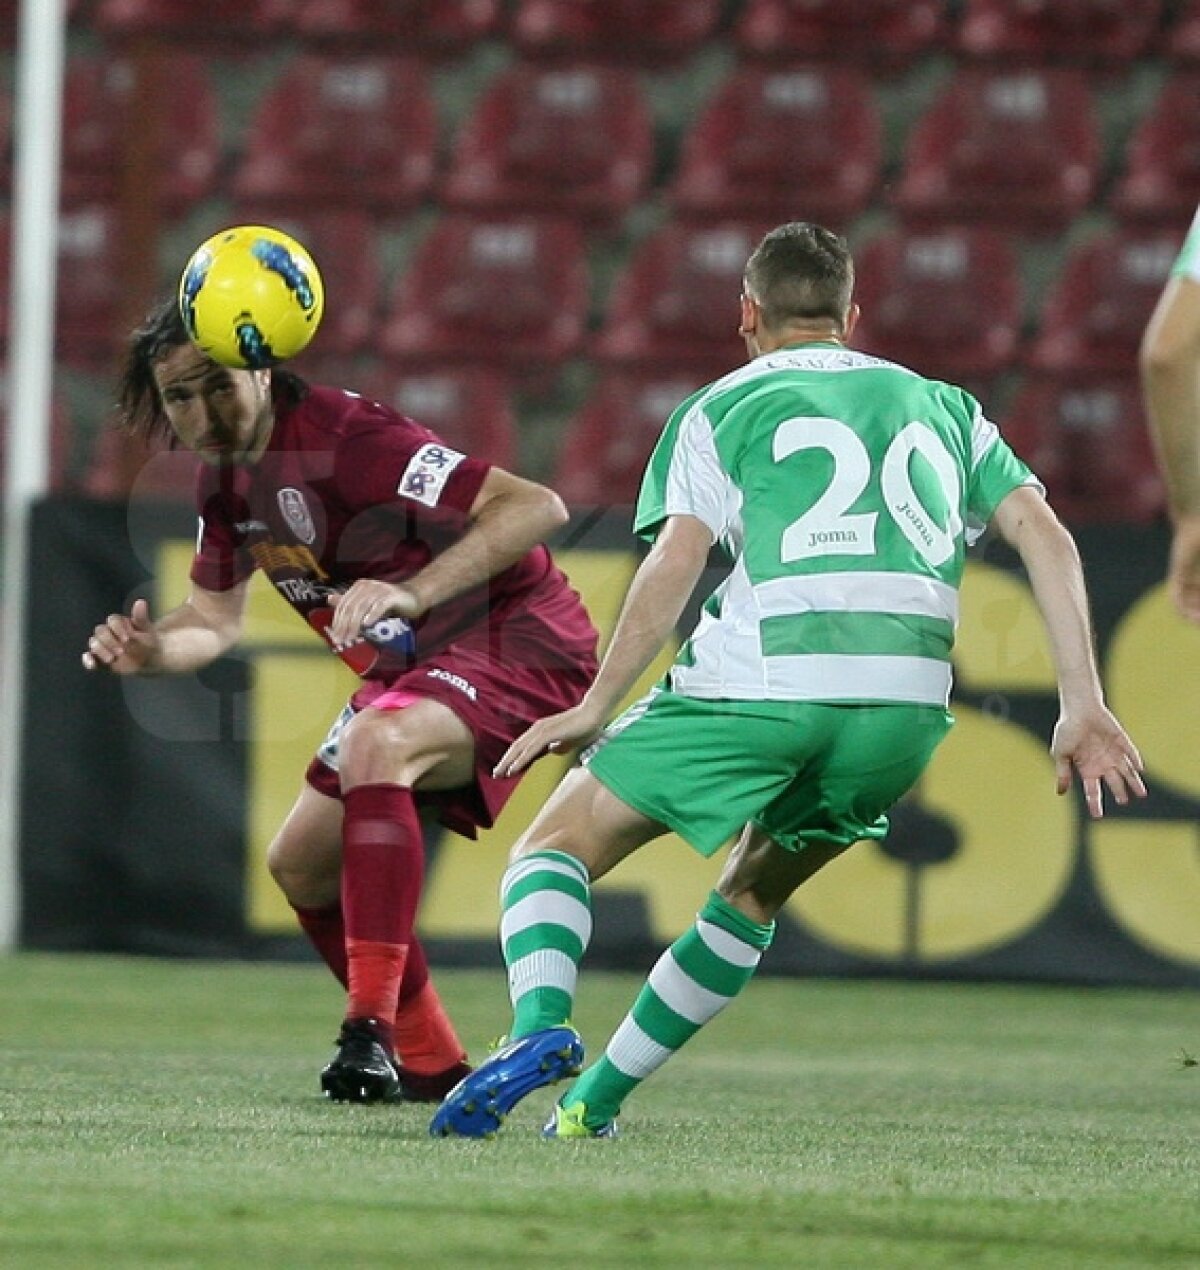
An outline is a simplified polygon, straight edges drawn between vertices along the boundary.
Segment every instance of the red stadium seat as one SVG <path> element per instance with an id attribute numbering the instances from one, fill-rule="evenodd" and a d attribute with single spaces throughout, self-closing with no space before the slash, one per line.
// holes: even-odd
<path id="1" fill-rule="evenodd" d="M 721 15 L 721 0 L 584 0 L 518 0 L 511 23 L 511 39 L 521 53 L 533 58 L 616 58 L 623 62 L 666 63 L 685 58 L 714 33 Z"/>
<path id="2" fill-rule="evenodd" d="M 94 363 L 111 355 L 124 333 L 118 328 L 124 311 L 118 214 L 111 205 L 94 204 L 60 212 L 58 230 L 56 339 L 61 358 L 83 364 Z"/>
<path id="3" fill-rule="evenodd" d="M 206 0 L 201 4 L 193 0 L 98 0 L 92 21 L 99 34 L 114 39 L 148 36 L 168 37 L 179 40 L 228 43 L 233 41 L 274 36 L 285 30 L 295 0 Z"/>
<path id="4" fill-rule="evenodd" d="M 1098 376 L 1078 386 L 1035 376 L 1025 382 L 1010 408 L 1001 429 L 1011 445 L 1026 460 L 1046 486 L 1050 502 L 1067 521 L 1074 523 L 1113 522 L 1146 522 L 1158 516 L 1164 508 L 1164 493 L 1143 412 L 1140 385 L 1136 376 Z"/>
<path id="5" fill-rule="evenodd" d="M 735 44 L 745 56 L 773 60 L 852 58 L 895 67 L 909 63 L 914 57 L 938 46 L 945 32 L 944 0 L 857 0 L 852 4 L 842 0 L 746 0 L 735 29 Z"/>
<path id="6" fill-rule="evenodd" d="M 567 221 L 526 217 L 485 218 L 454 214 L 441 218 L 419 246 L 409 267 L 394 288 L 379 350 L 393 363 L 410 366 L 481 364 L 528 373 L 553 369 L 579 351 L 587 312 L 589 281 L 582 234 L 576 225 Z"/>
<path id="7" fill-rule="evenodd" d="M 985 222 L 1028 231 L 1062 229 L 1090 204 L 1097 185 L 1100 145 L 1091 90 L 1085 71 L 1064 68 L 1005 71 L 984 67 L 967 67 L 957 71 L 913 129 L 906 150 L 902 175 L 893 201 L 910 223 Z"/>
<path id="8" fill-rule="evenodd" d="M 369 350 L 379 322 L 382 294 L 375 227 L 369 213 L 351 208 L 321 209 L 280 216 L 266 210 L 243 205 L 235 210 L 230 223 L 247 224 L 269 224 L 292 235 L 308 249 L 321 273 L 326 299 L 321 326 L 312 344 L 313 354 L 325 358 L 345 357 Z"/>
<path id="9" fill-rule="evenodd" d="M 391 215 L 413 208 L 427 195 L 432 181 L 437 140 L 437 121 L 425 71 L 418 61 L 394 55 L 368 56 L 297 54 L 259 104 L 250 123 L 248 148 L 233 178 L 235 196 L 245 202 L 299 211 L 341 205 L 367 208 Z"/>
<path id="10" fill-rule="evenodd" d="M 332 43 L 368 44 L 377 49 L 418 49 L 425 54 L 450 54 L 467 50 L 479 41 L 497 34 L 501 12 L 501 0 L 294 0 L 297 11 L 292 25 L 301 38 L 326 47 Z"/>
<path id="11" fill-rule="evenodd" d="M 475 457 L 513 471 L 518 464 L 517 427 L 508 380 L 493 369 L 463 367 L 438 370 L 398 372 L 383 370 L 364 381 L 363 394 L 396 409 L 439 434 L 445 441 Z"/>
<path id="12" fill-rule="evenodd" d="M 81 56 L 70 60 L 64 86 L 62 200 L 68 206 L 115 200 L 119 193 L 126 140 L 141 104 L 137 79 L 140 63 L 132 58 Z M 146 88 L 164 108 L 155 112 L 154 141 L 158 159 L 154 166 L 162 207 L 177 214 L 213 194 L 221 155 L 221 129 L 216 93 L 206 58 L 194 54 L 176 52 L 156 65 L 141 63 L 141 72 L 151 77 Z"/>
<path id="13" fill-rule="evenodd" d="M 1140 339 L 1178 253 L 1183 232 L 1117 230 L 1103 232 L 1071 250 L 1043 303 L 1038 335 L 1028 352 L 1029 367 L 1065 378 L 1086 379 L 1095 374 L 1135 374 Z"/>
<path id="14" fill-rule="evenodd" d="M 571 425 L 551 484 L 569 505 L 629 504 L 635 502 L 646 463 L 670 414 L 681 401 L 706 381 L 691 373 L 615 371 L 601 377 Z"/>
<path id="15" fill-rule="evenodd" d="M 1121 221 L 1178 225 L 1188 222 L 1200 200 L 1200 70 L 1179 71 L 1167 80 L 1153 106 L 1133 134 L 1126 151 L 1124 168 L 1111 197 L 1110 208 Z"/>
<path id="16" fill-rule="evenodd" d="M 1155 35 L 1162 11 L 1162 0 L 1019 0 L 968 0 L 958 28 L 958 45 L 963 54 L 983 59 L 1013 59 L 1023 63 L 1056 60 L 1112 65 L 1125 63 L 1146 53 Z"/>
<path id="17" fill-rule="evenodd" d="M 1191 63 L 1200 62 L 1200 0 L 1182 0 L 1173 8 L 1173 19 L 1166 33 L 1163 43 L 1163 51 L 1169 59 L 1175 62 Z"/>
<path id="18" fill-rule="evenodd" d="M 863 312 L 852 342 L 856 348 L 904 364 L 921 373 L 979 389 L 1014 363 L 1021 328 L 1022 292 L 1016 256 L 1007 237 L 995 229 L 960 227 L 928 232 L 893 230 L 871 240 L 858 253 L 856 298 Z"/>
<path id="19" fill-rule="evenodd" d="M 708 227 L 670 223 L 643 240 L 613 285 L 606 322 L 592 349 L 601 362 L 620 366 L 670 368 L 710 379 L 727 372 L 745 359 L 745 347 L 737 335 L 742 277 L 746 260 L 770 224 L 727 223 Z"/>
<path id="20" fill-rule="evenodd" d="M 880 120 L 865 73 L 851 66 L 799 66 L 775 69 L 746 65 L 732 72 L 686 137 L 671 197 L 678 211 L 689 218 L 724 219 L 745 215 L 779 222 L 803 218 L 840 228 L 865 208 L 878 183 L 882 155 Z"/>
<path id="21" fill-rule="evenodd" d="M 517 66 L 502 74 L 488 88 L 459 136 L 452 166 L 443 190 L 443 201 L 452 208 L 481 212 L 518 211 L 573 215 L 597 224 L 610 224 L 624 214 L 645 189 L 653 163 L 654 140 L 650 113 L 634 70 L 623 67 L 544 68 Z"/>

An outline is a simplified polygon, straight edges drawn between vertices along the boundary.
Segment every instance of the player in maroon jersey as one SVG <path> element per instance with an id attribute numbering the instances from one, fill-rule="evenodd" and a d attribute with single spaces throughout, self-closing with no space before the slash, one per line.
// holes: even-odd
<path id="1" fill-rule="evenodd" d="M 336 1100 L 437 1099 L 467 1071 L 464 1052 L 429 980 L 425 958 L 412 930 L 425 867 L 419 811 L 427 807 L 447 826 L 468 836 L 491 824 L 517 783 L 491 774 L 502 753 L 532 722 L 578 703 L 594 673 L 596 634 L 580 601 L 541 543 L 566 521 L 566 510 L 553 491 L 456 451 L 415 421 L 350 392 L 308 385 L 286 370 L 233 370 L 213 362 L 190 343 L 174 302 L 158 306 L 130 339 L 119 393 L 126 424 L 134 433 L 170 435 L 202 458 L 197 487 L 201 529 L 188 600 L 155 621 L 143 599 L 94 628 L 83 665 L 122 675 L 194 672 L 232 648 L 240 633 L 248 579 L 261 568 L 280 594 L 363 680 L 309 766 L 306 783 L 268 852 L 269 867 L 319 953 L 349 992 L 336 1055 L 321 1074 L 322 1089 Z"/>

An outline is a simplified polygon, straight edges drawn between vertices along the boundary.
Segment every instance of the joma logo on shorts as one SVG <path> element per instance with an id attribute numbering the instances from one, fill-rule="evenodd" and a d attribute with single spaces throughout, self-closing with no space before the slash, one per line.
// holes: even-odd
<path id="1" fill-rule="evenodd" d="M 445 681 L 466 695 L 473 701 L 477 700 L 477 688 L 462 677 L 440 668 L 435 667 L 427 672 L 428 677 Z"/>

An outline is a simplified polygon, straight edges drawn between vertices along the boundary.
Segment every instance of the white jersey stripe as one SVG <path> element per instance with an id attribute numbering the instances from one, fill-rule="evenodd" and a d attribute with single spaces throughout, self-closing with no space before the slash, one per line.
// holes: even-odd
<path id="1" fill-rule="evenodd" d="M 781 577 L 760 583 L 753 588 L 760 617 L 789 616 L 806 612 L 855 612 L 888 613 L 921 616 L 958 623 L 958 594 L 954 587 L 938 580 L 910 573 L 867 571 L 858 571 Z"/>
<path id="2" fill-rule="evenodd" d="M 820 654 L 800 654 L 766 657 L 768 686 L 773 695 L 799 700 L 893 702 L 940 705 L 948 704 L 953 672 L 950 663 L 929 658 L 901 656 Z"/>

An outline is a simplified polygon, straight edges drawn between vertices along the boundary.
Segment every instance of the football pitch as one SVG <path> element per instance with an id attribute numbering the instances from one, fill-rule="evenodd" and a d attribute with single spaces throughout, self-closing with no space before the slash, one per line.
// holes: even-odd
<path id="1" fill-rule="evenodd" d="M 518 1108 L 495 1141 L 430 1140 L 427 1106 L 338 1106 L 321 1100 L 315 1080 L 338 1024 L 340 993 L 318 968 L 25 954 L 0 958 L 0 1268 L 19 1270 L 49 1267 L 400 1268 L 784 1267 L 838 1268 L 1200 1266 L 1200 994 L 1177 992 L 762 979 L 632 1099 L 615 1142 L 545 1142 L 537 1132 L 554 1095 L 543 1090 Z M 500 971 L 443 971 L 437 980 L 475 1059 L 508 1021 Z M 596 1048 L 625 1011 L 638 979 L 585 974 L 578 1025 Z"/>

